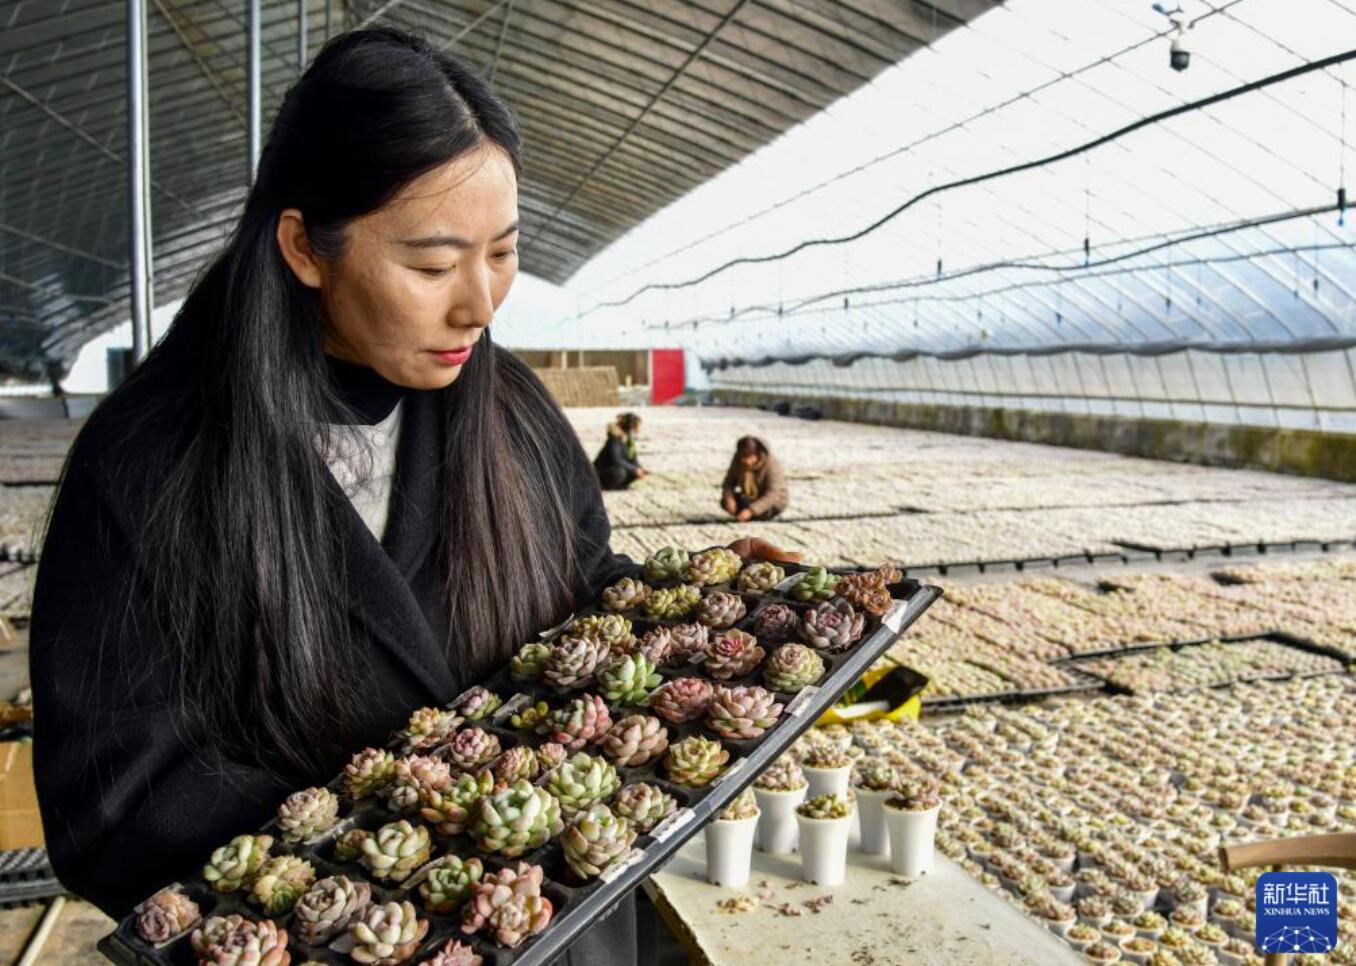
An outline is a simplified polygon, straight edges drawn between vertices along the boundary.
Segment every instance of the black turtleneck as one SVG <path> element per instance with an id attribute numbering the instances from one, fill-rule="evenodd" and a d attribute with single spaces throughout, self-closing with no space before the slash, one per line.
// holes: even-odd
<path id="1" fill-rule="evenodd" d="M 375 425 L 385 420 L 410 390 L 390 382 L 369 367 L 341 360 L 327 354 L 326 359 L 330 384 L 345 404 L 352 410 L 352 414 L 339 421 L 349 424 Z"/>

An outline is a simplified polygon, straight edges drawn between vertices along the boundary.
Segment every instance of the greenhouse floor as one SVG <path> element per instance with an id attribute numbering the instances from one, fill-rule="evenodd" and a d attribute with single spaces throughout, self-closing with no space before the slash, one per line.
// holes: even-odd
<path id="1" fill-rule="evenodd" d="M 1293 694 L 1345 706 L 1331 688 L 1356 650 L 1356 485 L 1272 474 L 1148 461 L 1098 453 L 888 428 L 784 418 L 748 409 L 646 408 L 639 457 L 653 474 L 627 492 L 606 494 L 617 549 L 640 557 L 663 545 L 707 546 L 754 534 L 826 564 L 873 565 L 889 560 L 926 572 L 941 565 L 986 563 L 940 577 L 949 594 L 893 654 L 932 677 L 931 712 L 1004 695 L 1036 696 L 1089 677 L 1078 668 L 1090 667 L 1142 699 L 1079 693 L 1104 718 L 1125 701 L 1155 701 L 1167 715 L 1184 715 L 1182 693 L 1265 677 L 1293 677 L 1289 685 L 1247 685 L 1244 705 L 1221 705 L 1237 715 L 1254 714 L 1256 688 L 1305 688 L 1305 679 L 1329 683 Z M 0 423 L 0 544 L 23 551 L 38 547 L 40 521 L 74 427 L 66 423 Z M 792 503 L 787 513 L 772 523 L 740 524 L 721 519 L 717 489 L 737 439 L 748 432 L 766 438 L 789 474 Z M 928 905 L 929 924 L 954 937 L 973 937 L 980 923 L 1009 922 L 1020 932 L 1028 925 L 998 881 L 965 880 L 981 867 L 964 856 L 985 849 L 946 824 L 961 860 L 951 868 L 969 900 Z M 760 938 L 786 921 L 773 912 L 714 919 L 714 888 L 702 887 L 700 899 L 684 906 L 689 928 L 734 939 L 742 966 L 784 962 L 789 952 Z M 60 966 L 98 962 L 92 943 L 111 924 L 85 903 L 68 902 L 38 963 Z M 929 963 L 903 949 L 866 958 L 820 928 L 835 919 L 797 917 L 796 936 L 818 929 L 813 962 Z M 24 626 L 33 566 L 0 562 L 0 614 Z M 1013 728 L 1040 728 L 1052 699 L 1007 711 L 1004 703 L 970 716 L 1015 744 Z M 42 910 L 0 911 L 0 964 L 15 962 Z M 614 411 L 586 409 L 568 413 L 590 456 L 597 450 Z M 984 943 L 966 938 L 944 947 L 948 964 L 1009 962 Z M 4 698 L 26 684 L 22 642 L 0 652 Z M 1040 928 L 1024 931 L 1036 951 L 1048 941 L 1047 963 L 1069 960 L 1071 948 Z M 1006 749 L 995 773 L 1031 771 L 1036 794 L 1049 778 Z M 1258 640 L 1216 649 L 1154 647 L 1237 635 Z M 955 725 L 968 716 L 930 714 L 958 748 L 972 739 Z M 694 869 L 676 864 L 671 873 L 695 880 Z"/>

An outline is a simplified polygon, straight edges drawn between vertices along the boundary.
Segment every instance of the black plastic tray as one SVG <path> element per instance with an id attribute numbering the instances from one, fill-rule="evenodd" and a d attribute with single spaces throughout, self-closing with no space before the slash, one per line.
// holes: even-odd
<path id="1" fill-rule="evenodd" d="M 667 783 L 656 761 L 639 768 L 618 769 L 623 782 L 646 781 L 662 787 L 678 800 L 680 808 L 649 833 L 638 838 L 629 857 L 608 869 L 600 879 L 582 884 L 571 882 L 559 844 L 554 841 L 518 859 L 508 860 L 482 852 L 469 836 L 444 837 L 431 828 L 435 857 L 447 854 L 481 858 L 488 873 L 521 860 L 544 867 L 546 881 L 542 891 L 555 905 L 555 916 L 544 931 L 513 950 L 494 945 L 482 936 L 463 936 L 459 917 L 428 914 L 417 893 L 418 872 L 396 889 L 373 884 L 373 899 L 401 901 L 408 898 L 430 923 L 429 933 L 410 963 L 416 966 L 452 937 L 474 946 L 489 966 L 538 966 L 554 959 L 638 885 L 727 804 L 850 687 L 943 592 L 908 578 L 890 588 L 897 602 L 884 617 L 870 621 L 861 641 L 844 654 L 822 654 L 827 670 L 821 682 L 794 695 L 778 695 L 787 708 L 776 726 L 756 740 L 721 742 L 732 757 L 725 771 L 705 788 L 688 788 Z M 336 863 L 332 857 L 333 840 L 355 825 L 373 828 L 398 818 L 377 802 L 344 803 L 347 811 L 340 825 L 314 842 L 292 847 L 275 840 L 273 854 L 293 853 L 309 860 L 316 868 L 317 878 L 342 873 L 371 882 L 357 863 Z M 139 939 L 133 914 L 97 947 L 105 957 L 124 966 L 191 966 L 195 961 L 184 935 L 157 949 Z M 239 913 L 254 920 L 265 917 L 238 894 L 218 895 L 200 881 L 181 886 L 201 905 L 203 917 Z M 482 684 L 506 699 L 520 692 L 557 707 L 588 688 L 561 694 L 545 686 L 514 683 L 505 669 Z M 538 745 L 546 739 L 510 730 L 510 701 L 488 720 L 474 723 L 498 736 L 505 748 L 524 743 Z M 354 963 L 347 954 L 330 947 L 310 947 L 291 937 L 288 947 L 294 964 L 310 959 L 335 966 Z M 744 595 L 750 612 L 735 626 L 746 629 L 766 602 L 778 600 L 799 609 L 811 606 L 773 595 Z M 665 721 L 672 743 L 703 730 L 700 722 L 675 726 Z M 665 679 L 694 675 L 697 666 L 660 669 Z M 632 624 L 637 635 L 654 625 L 679 622 L 634 619 Z M 722 684 L 762 683 L 759 671 L 749 677 Z M 613 720 L 637 710 L 609 706 Z M 790 576 L 806 568 L 793 565 L 785 567 Z M 703 589 L 705 593 L 731 588 L 716 586 Z M 286 928 L 288 916 L 275 920 Z M 600 612 L 591 608 L 579 614 Z"/>

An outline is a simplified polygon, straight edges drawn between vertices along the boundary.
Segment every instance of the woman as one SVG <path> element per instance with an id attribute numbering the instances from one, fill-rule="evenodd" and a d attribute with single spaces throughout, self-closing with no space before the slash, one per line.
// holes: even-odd
<path id="1" fill-rule="evenodd" d="M 594 461 L 594 466 L 601 488 L 605 490 L 625 490 L 636 480 L 644 478 L 649 474 L 638 462 L 636 439 L 639 435 L 641 420 L 635 413 L 621 413 L 607 428 L 607 439 Z"/>
<path id="2" fill-rule="evenodd" d="M 336 37 L 288 93 L 274 123 L 240 222 L 223 251 L 194 285 L 165 340 L 89 420 L 72 449 L 51 518 L 33 605 L 31 672 L 41 716 L 35 732 L 36 776 L 51 861 L 65 884 L 117 918 L 161 885 L 197 873 L 213 848 L 263 823 L 289 791 L 329 780 L 353 750 L 382 741 L 419 706 L 444 704 L 505 660 L 517 645 L 634 565 L 608 550 L 609 526 L 591 469 L 563 416 L 528 369 L 491 342 L 487 328 L 516 275 L 518 138 L 511 116 L 473 71 L 416 39 L 389 29 Z M 580 963 L 634 962 L 634 919 L 627 909 L 586 934 L 570 956 Z"/>
<path id="3" fill-rule="evenodd" d="M 722 508 L 741 523 L 756 520 L 771 520 L 785 510 L 789 503 L 789 494 L 783 470 L 763 440 L 754 436 L 745 436 L 738 441 L 735 453 L 722 485 Z"/>

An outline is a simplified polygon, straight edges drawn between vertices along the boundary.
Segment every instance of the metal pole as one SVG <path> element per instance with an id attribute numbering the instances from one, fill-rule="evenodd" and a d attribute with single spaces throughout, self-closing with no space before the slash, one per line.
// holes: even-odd
<path id="1" fill-rule="evenodd" d="M 248 0 L 248 74 L 249 130 L 248 134 L 249 154 L 248 180 L 252 185 L 255 179 L 261 151 L 261 102 L 260 59 L 261 25 L 260 0 Z"/>
<path id="2" fill-rule="evenodd" d="M 146 356 L 150 347 L 149 268 L 147 255 L 149 251 L 147 218 L 149 186 L 146 143 L 146 92 L 145 88 L 146 34 L 146 12 L 144 0 L 127 0 L 126 46 L 127 52 L 126 68 L 127 104 L 129 253 L 130 271 L 129 285 L 132 317 L 133 359 L 138 362 Z"/>
<path id="3" fill-rule="evenodd" d="M 307 0 L 298 0 L 298 63 L 299 73 L 305 70 L 308 54 L 307 48 L 308 44 Z"/>

